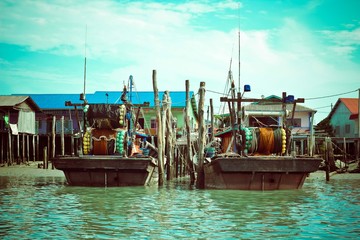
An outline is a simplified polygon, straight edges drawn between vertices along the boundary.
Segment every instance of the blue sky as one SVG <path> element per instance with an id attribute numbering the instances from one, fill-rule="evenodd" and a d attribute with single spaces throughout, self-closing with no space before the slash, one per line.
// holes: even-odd
<path id="1" fill-rule="evenodd" d="M 201 81 L 206 81 L 206 99 L 213 98 L 216 112 L 220 105 L 218 100 L 225 86 L 231 59 L 234 79 L 238 86 L 238 33 L 240 25 L 240 85 L 250 84 L 253 90 L 244 96 L 257 98 L 274 94 L 280 96 L 283 91 L 301 98 L 308 99 L 304 105 L 317 110 L 316 122 L 320 122 L 329 113 L 331 105 L 340 97 L 358 97 L 360 82 L 360 1 L 354 0 L 322 0 L 307 1 L 303 0 L 287 1 L 267 0 L 223 1 L 120 1 L 102 0 L 82 1 L 77 0 L 57 1 L 14 1 L 0 0 L 0 95 L 30 93 L 79 93 L 83 91 L 84 66 L 85 48 L 87 59 L 87 92 L 121 90 L 124 82 L 133 74 L 137 91 L 152 91 L 152 70 L 157 69 L 158 85 L 159 90 L 185 91 L 185 80 L 189 78 L 191 90 L 197 91 Z"/>

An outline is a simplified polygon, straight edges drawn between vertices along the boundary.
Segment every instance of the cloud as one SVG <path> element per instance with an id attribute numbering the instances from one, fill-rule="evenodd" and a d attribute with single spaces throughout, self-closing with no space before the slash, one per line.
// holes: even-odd
<path id="1" fill-rule="evenodd" d="M 132 73 L 138 90 L 152 90 L 152 70 L 157 68 L 159 90 L 185 90 L 185 79 L 190 79 L 191 89 L 198 89 L 200 81 L 205 81 L 207 89 L 218 92 L 223 92 L 229 68 L 230 59 L 233 58 L 233 76 L 238 84 L 237 42 L 238 30 L 213 29 L 199 20 L 207 19 L 207 23 L 221 19 L 235 19 L 239 5 L 236 1 L 214 2 L 203 1 L 179 3 L 95 1 L 54 1 L 50 3 L 43 1 L 18 1 L 15 5 L 0 1 L 0 42 L 24 46 L 31 51 L 51 53 L 56 55 L 84 59 L 85 39 L 88 63 L 87 74 L 88 93 L 98 90 L 120 90 L 122 83 Z M 290 16 L 283 19 L 282 24 L 276 28 L 264 30 L 241 30 L 241 47 L 240 78 L 241 84 L 252 84 L 252 92 L 246 94 L 250 97 L 278 95 L 285 91 L 298 97 L 314 97 L 349 91 L 358 86 L 359 65 L 351 60 L 351 56 L 359 47 L 359 29 L 343 31 L 314 31 Z M 66 91 L 63 86 L 70 86 L 73 91 L 82 90 L 81 76 L 58 69 L 46 69 L 28 70 L 17 67 L 12 74 L 12 69 L 4 69 L 2 73 L 17 79 L 19 84 L 24 79 L 40 85 L 51 80 L 51 85 L 43 92 Z M 208 91 L 206 97 L 218 100 L 219 96 Z M 309 107 L 324 106 L 329 103 L 310 103 Z M 318 2 L 312 2 L 311 10 L 320 6 Z M 338 84 L 344 80 L 348 84 Z M 26 64 L 20 66 L 25 69 Z"/>

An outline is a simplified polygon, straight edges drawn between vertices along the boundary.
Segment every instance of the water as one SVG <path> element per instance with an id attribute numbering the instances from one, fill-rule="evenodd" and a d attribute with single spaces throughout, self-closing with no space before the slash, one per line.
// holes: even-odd
<path id="1" fill-rule="evenodd" d="M 199 239 L 282 239 L 360 239 L 360 180 L 331 180 L 329 184 L 321 180 L 307 180 L 302 190 L 260 192 L 257 191 L 213 190 L 199 190 L 189 187 L 186 181 L 172 183 L 160 188 L 155 187 L 94 188 L 65 186 L 63 178 L 16 178 L 0 177 L 0 204 L 1 209 L 0 239 Z"/>

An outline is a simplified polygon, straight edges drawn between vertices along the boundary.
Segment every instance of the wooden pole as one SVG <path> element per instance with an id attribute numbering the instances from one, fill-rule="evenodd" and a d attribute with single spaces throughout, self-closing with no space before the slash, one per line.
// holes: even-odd
<path id="1" fill-rule="evenodd" d="M 197 178 L 197 182 L 196 184 L 199 189 L 203 189 L 205 187 L 204 164 L 204 156 L 205 136 L 206 135 L 204 123 L 204 109 L 205 89 L 205 82 L 201 82 L 200 84 L 199 95 L 199 106 L 198 110 L 199 122 L 199 129 L 198 150 L 198 161 Z"/>
<path id="2" fill-rule="evenodd" d="M 9 162 L 10 164 L 8 165 L 12 165 L 13 164 L 12 153 L 12 134 L 10 128 L 9 129 L 8 133 L 9 145 Z"/>
<path id="3" fill-rule="evenodd" d="M 185 119 L 187 138 L 187 146 L 186 151 L 187 149 L 185 156 L 186 154 L 186 160 L 190 176 L 190 183 L 192 186 L 195 182 L 195 176 L 194 165 L 192 160 L 191 137 L 190 123 L 189 118 L 189 107 L 190 103 L 189 90 L 189 80 L 186 80 L 186 102 Z"/>
<path id="4" fill-rule="evenodd" d="M 48 154 L 47 153 L 48 149 L 47 151 L 47 147 L 46 145 L 43 149 L 43 169 L 48 169 L 48 156 L 47 158 Z"/>
<path id="5" fill-rule="evenodd" d="M 40 152 L 39 154 L 40 148 L 40 137 L 38 133 L 36 136 L 36 141 L 37 139 L 36 144 L 36 160 L 40 160 L 39 159 Z"/>
<path id="6" fill-rule="evenodd" d="M 64 156 L 65 154 L 65 146 L 64 131 L 64 116 L 62 116 L 61 119 L 61 155 Z"/>
<path id="7" fill-rule="evenodd" d="M 314 129 L 313 125 L 314 117 L 314 112 L 311 113 L 310 131 L 310 136 L 308 150 L 309 150 L 308 154 L 309 156 L 313 156 L 314 152 L 315 143 L 314 134 Z"/>
<path id="8" fill-rule="evenodd" d="M 210 99 L 210 111 L 211 125 L 210 138 L 210 142 L 211 144 L 214 140 L 214 114 L 213 101 L 214 100 Z"/>
<path id="9" fill-rule="evenodd" d="M 0 132 L 1 138 L 1 152 L 0 156 L 1 162 L 0 161 L 1 165 L 4 161 L 4 156 L 3 158 L 4 154 L 4 144 L 5 146 L 4 141 L 4 135 L 1 133 Z"/>
<path id="10" fill-rule="evenodd" d="M 325 140 L 324 144 L 325 146 L 325 165 L 326 177 L 326 181 L 329 181 L 330 179 L 330 174 L 329 176 L 330 171 L 329 156 L 329 137 L 326 137 Z"/>
<path id="11" fill-rule="evenodd" d="M 35 140 L 36 136 L 34 135 L 32 135 L 32 157 L 34 163 L 35 161 Z"/>
<path id="12" fill-rule="evenodd" d="M 26 160 L 27 162 L 30 161 L 30 145 L 29 138 L 30 138 L 29 134 L 26 134 L 26 150 L 27 156 Z"/>
<path id="13" fill-rule="evenodd" d="M 54 114 L 52 122 L 52 151 L 51 158 L 54 158 L 55 157 L 56 147 L 56 142 L 55 144 L 56 136 L 56 128 L 55 130 L 56 122 L 56 117 Z"/>
<path id="14" fill-rule="evenodd" d="M 160 110 L 160 105 L 158 93 L 157 82 L 157 77 L 156 70 L 153 70 L 152 75 L 153 85 L 154 97 L 156 112 L 157 122 L 158 124 L 157 128 L 158 148 L 158 161 L 159 161 L 158 165 L 159 181 L 157 185 L 162 186 L 164 182 L 164 165 L 163 144 L 163 138 L 162 133 L 163 133 L 161 117 Z"/>
<path id="15" fill-rule="evenodd" d="M 17 144 L 16 142 L 17 146 L 17 154 L 16 155 L 17 163 L 20 163 L 20 137 L 18 132 L 18 134 L 16 137 Z"/>
<path id="16" fill-rule="evenodd" d="M 26 161 L 25 152 L 25 135 L 26 134 L 22 133 L 22 162 L 24 163 Z"/>
<path id="17" fill-rule="evenodd" d="M 347 162 L 347 154 L 346 143 L 346 139 L 344 136 L 343 141 L 343 161 L 346 167 L 348 165 Z"/>
<path id="18" fill-rule="evenodd" d="M 170 167 L 169 176 L 169 180 L 172 180 L 174 176 L 174 159 L 175 149 L 174 149 L 176 141 L 176 130 L 177 129 L 173 128 L 173 118 L 171 108 L 171 98 L 169 94 L 169 104 L 167 112 L 167 121 L 168 135 L 168 145 L 169 147 L 168 152 L 168 156 Z"/>

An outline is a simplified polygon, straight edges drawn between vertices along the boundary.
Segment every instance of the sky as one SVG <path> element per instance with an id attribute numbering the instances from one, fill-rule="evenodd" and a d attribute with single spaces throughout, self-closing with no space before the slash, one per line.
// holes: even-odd
<path id="1" fill-rule="evenodd" d="M 281 96 L 283 92 L 305 100 L 304 106 L 317 110 L 315 124 L 325 118 L 339 97 L 354 98 L 359 97 L 360 79 L 360 1 L 356 0 L 287 0 L 201 1 L 177 1 L 59 0 L 39 1 L 24 0 L 20 1 L 0 0 L 0 95 L 47 93 L 82 93 L 84 86 L 84 61 L 86 56 L 86 94 L 98 91 L 121 91 L 131 74 L 135 83 L 135 91 L 153 91 L 152 71 L 157 70 L 157 84 L 159 91 L 185 91 L 185 80 L 190 80 L 190 90 L 197 93 L 201 82 L 206 82 L 205 105 L 209 105 L 209 98 L 213 99 L 215 113 L 220 113 L 220 98 L 226 90 L 229 69 L 231 69 L 236 88 L 243 92 L 243 84 L 251 85 L 251 92 L 246 92 L 243 97 L 258 98 L 274 95 Z"/>

